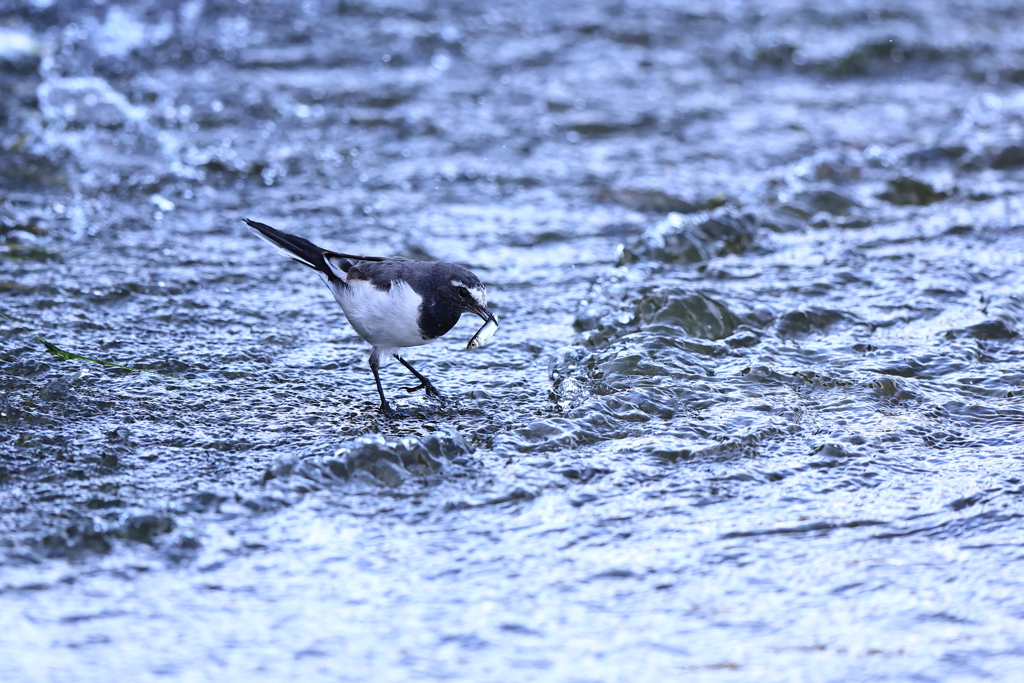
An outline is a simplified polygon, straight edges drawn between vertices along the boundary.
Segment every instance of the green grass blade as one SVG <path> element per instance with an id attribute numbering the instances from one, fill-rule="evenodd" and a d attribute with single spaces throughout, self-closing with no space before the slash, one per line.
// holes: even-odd
<path id="1" fill-rule="evenodd" d="M 130 371 L 150 374 L 172 379 L 189 382 L 197 382 L 205 384 L 215 384 L 206 380 L 184 378 L 132 367 L 116 363 L 101 360 L 73 353 L 62 349 L 29 330 L 30 334 L 43 344 L 47 351 L 54 356 L 66 360 L 77 360 L 86 361 L 109 367 L 113 367 Z M 0 316 L 12 323 L 24 327 L 28 331 L 27 327 L 0 312 Z"/>

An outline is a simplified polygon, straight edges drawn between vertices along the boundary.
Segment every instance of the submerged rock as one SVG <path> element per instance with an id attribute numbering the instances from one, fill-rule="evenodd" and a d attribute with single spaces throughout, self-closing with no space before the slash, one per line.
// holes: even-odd
<path id="1" fill-rule="evenodd" d="M 950 339 L 966 337 L 981 340 L 1006 340 L 1016 338 L 1019 334 L 1007 320 L 999 317 L 961 329 L 946 332 L 946 338 Z"/>
<path id="2" fill-rule="evenodd" d="M 826 330 L 837 323 L 852 319 L 848 313 L 842 311 L 813 307 L 802 310 L 792 311 L 781 316 L 778 323 L 777 331 L 780 336 L 795 336 L 817 331 Z"/>
<path id="3" fill-rule="evenodd" d="M 802 218 L 808 218 L 819 213 L 824 213 L 836 216 L 848 216 L 852 209 L 860 207 L 860 203 L 846 195 L 831 189 L 816 189 L 799 193 L 791 201 L 784 204 L 783 209 Z"/>
<path id="4" fill-rule="evenodd" d="M 907 155 L 906 160 L 908 164 L 919 166 L 926 166 L 945 163 L 959 159 L 967 152 L 967 148 L 959 145 L 947 146 L 932 147 L 912 152 Z"/>
<path id="5" fill-rule="evenodd" d="M 628 208 L 638 211 L 657 213 L 692 213 L 704 210 L 710 210 L 718 207 L 725 203 L 725 197 L 719 195 L 711 198 L 687 197 L 660 189 L 652 188 L 621 187 L 609 189 L 601 193 L 599 198 L 612 201 Z"/>
<path id="6" fill-rule="evenodd" d="M 298 476 L 324 486 L 353 480 L 394 487 L 414 476 L 422 476 L 440 471 L 450 459 L 472 453 L 471 449 L 459 432 L 451 430 L 422 437 L 410 437 L 389 440 L 379 434 L 361 437 L 339 449 L 331 456 L 285 457 L 274 462 L 264 475 L 264 481 Z"/>
<path id="7" fill-rule="evenodd" d="M 65 380 L 60 377 L 49 382 L 40 389 L 39 394 L 40 400 L 44 402 L 64 402 L 73 397 L 73 393 L 70 384 Z"/>
<path id="8" fill-rule="evenodd" d="M 991 164 L 992 168 L 999 170 L 1005 170 L 1017 168 L 1024 166 L 1024 146 L 1012 145 L 1001 150 L 993 159 Z"/>
<path id="9" fill-rule="evenodd" d="M 896 205 L 927 205 L 948 198 L 949 193 L 937 190 L 933 185 L 924 181 L 906 176 L 902 176 L 896 179 L 888 181 L 887 189 L 877 196 L 882 199 Z"/>
<path id="10" fill-rule="evenodd" d="M 68 525 L 58 532 L 47 535 L 42 540 L 41 544 L 43 552 L 50 557 L 57 557 L 73 559 L 87 553 L 104 554 L 110 552 L 112 546 L 105 532 L 90 520 L 82 520 Z"/>
<path id="11" fill-rule="evenodd" d="M 724 303 L 702 293 L 671 293 L 659 292 L 644 297 L 638 304 L 637 309 L 639 316 L 644 322 L 655 323 L 667 323 L 681 328 L 687 335 L 698 338 L 716 340 L 729 337 L 740 323 L 739 318 L 729 310 Z"/>
<path id="12" fill-rule="evenodd" d="M 123 527 L 119 535 L 129 540 L 146 543 L 152 543 L 155 537 L 168 533 L 174 529 L 176 525 L 173 519 L 167 516 L 150 514 L 128 516 L 123 522 Z"/>
<path id="13" fill-rule="evenodd" d="M 589 303 L 578 312 L 574 325 L 576 330 L 584 334 L 588 345 L 603 345 L 626 334 L 642 330 L 657 330 L 658 335 L 673 338 L 685 338 L 715 340 L 725 339 L 734 333 L 742 321 L 724 302 L 704 292 L 672 286 L 659 286 L 646 288 L 624 299 L 616 300 L 610 292 L 604 292 L 596 302 Z"/>
<path id="14" fill-rule="evenodd" d="M 711 212 L 704 212 L 688 215 L 672 213 L 628 246 L 620 246 L 617 262 L 619 266 L 646 260 L 654 260 L 668 263 L 689 264 L 704 261 L 717 256 L 742 253 L 754 242 L 759 224 L 758 218 L 752 213 L 741 213 L 733 209 L 721 208 Z"/>

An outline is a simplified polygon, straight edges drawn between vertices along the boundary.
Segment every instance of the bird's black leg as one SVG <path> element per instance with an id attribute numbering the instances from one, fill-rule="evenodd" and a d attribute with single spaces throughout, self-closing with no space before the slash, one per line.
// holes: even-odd
<path id="1" fill-rule="evenodd" d="M 441 399 L 442 397 L 440 393 L 425 376 L 418 372 L 412 365 L 399 355 L 394 354 L 395 358 L 400 362 L 420 381 L 420 385 L 415 387 L 404 387 L 402 388 L 411 393 L 421 389 L 425 391 L 426 395 L 430 397 Z"/>
<path id="2" fill-rule="evenodd" d="M 385 397 L 379 375 L 379 363 L 381 350 L 377 347 L 374 347 L 370 355 L 369 362 L 372 373 L 373 373 L 376 385 L 381 401 L 381 411 L 385 416 L 392 417 L 401 415 L 391 407 Z"/>

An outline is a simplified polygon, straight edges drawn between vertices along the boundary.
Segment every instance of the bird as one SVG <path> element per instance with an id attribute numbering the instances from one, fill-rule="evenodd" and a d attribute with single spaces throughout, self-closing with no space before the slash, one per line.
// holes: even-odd
<path id="1" fill-rule="evenodd" d="M 381 403 L 380 410 L 387 417 L 402 416 L 388 402 L 381 383 L 379 370 L 382 357 L 393 356 L 420 381 L 418 386 L 402 388 L 411 393 L 422 389 L 429 398 L 444 399 L 429 379 L 414 368 L 401 354 L 402 349 L 424 345 L 441 337 L 453 328 L 463 313 L 473 313 L 497 328 L 497 318 L 487 307 L 486 288 L 480 279 L 465 266 L 441 261 L 418 261 L 398 256 L 386 257 L 358 256 L 326 250 L 305 239 L 246 218 L 245 223 L 254 234 L 271 245 L 284 256 L 314 270 L 327 286 L 357 334 L 372 346 L 369 362 Z M 477 341 L 479 333 L 470 343 L 471 349 Z"/>

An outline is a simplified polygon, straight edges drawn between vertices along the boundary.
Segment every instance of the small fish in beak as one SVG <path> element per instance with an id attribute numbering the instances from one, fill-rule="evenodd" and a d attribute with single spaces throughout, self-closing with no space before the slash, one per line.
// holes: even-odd
<path id="1" fill-rule="evenodd" d="M 481 326 L 468 343 L 467 350 L 473 350 L 485 344 L 494 334 L 498 328 L 498 318 L 488 311 L 486 322 Z"/>

